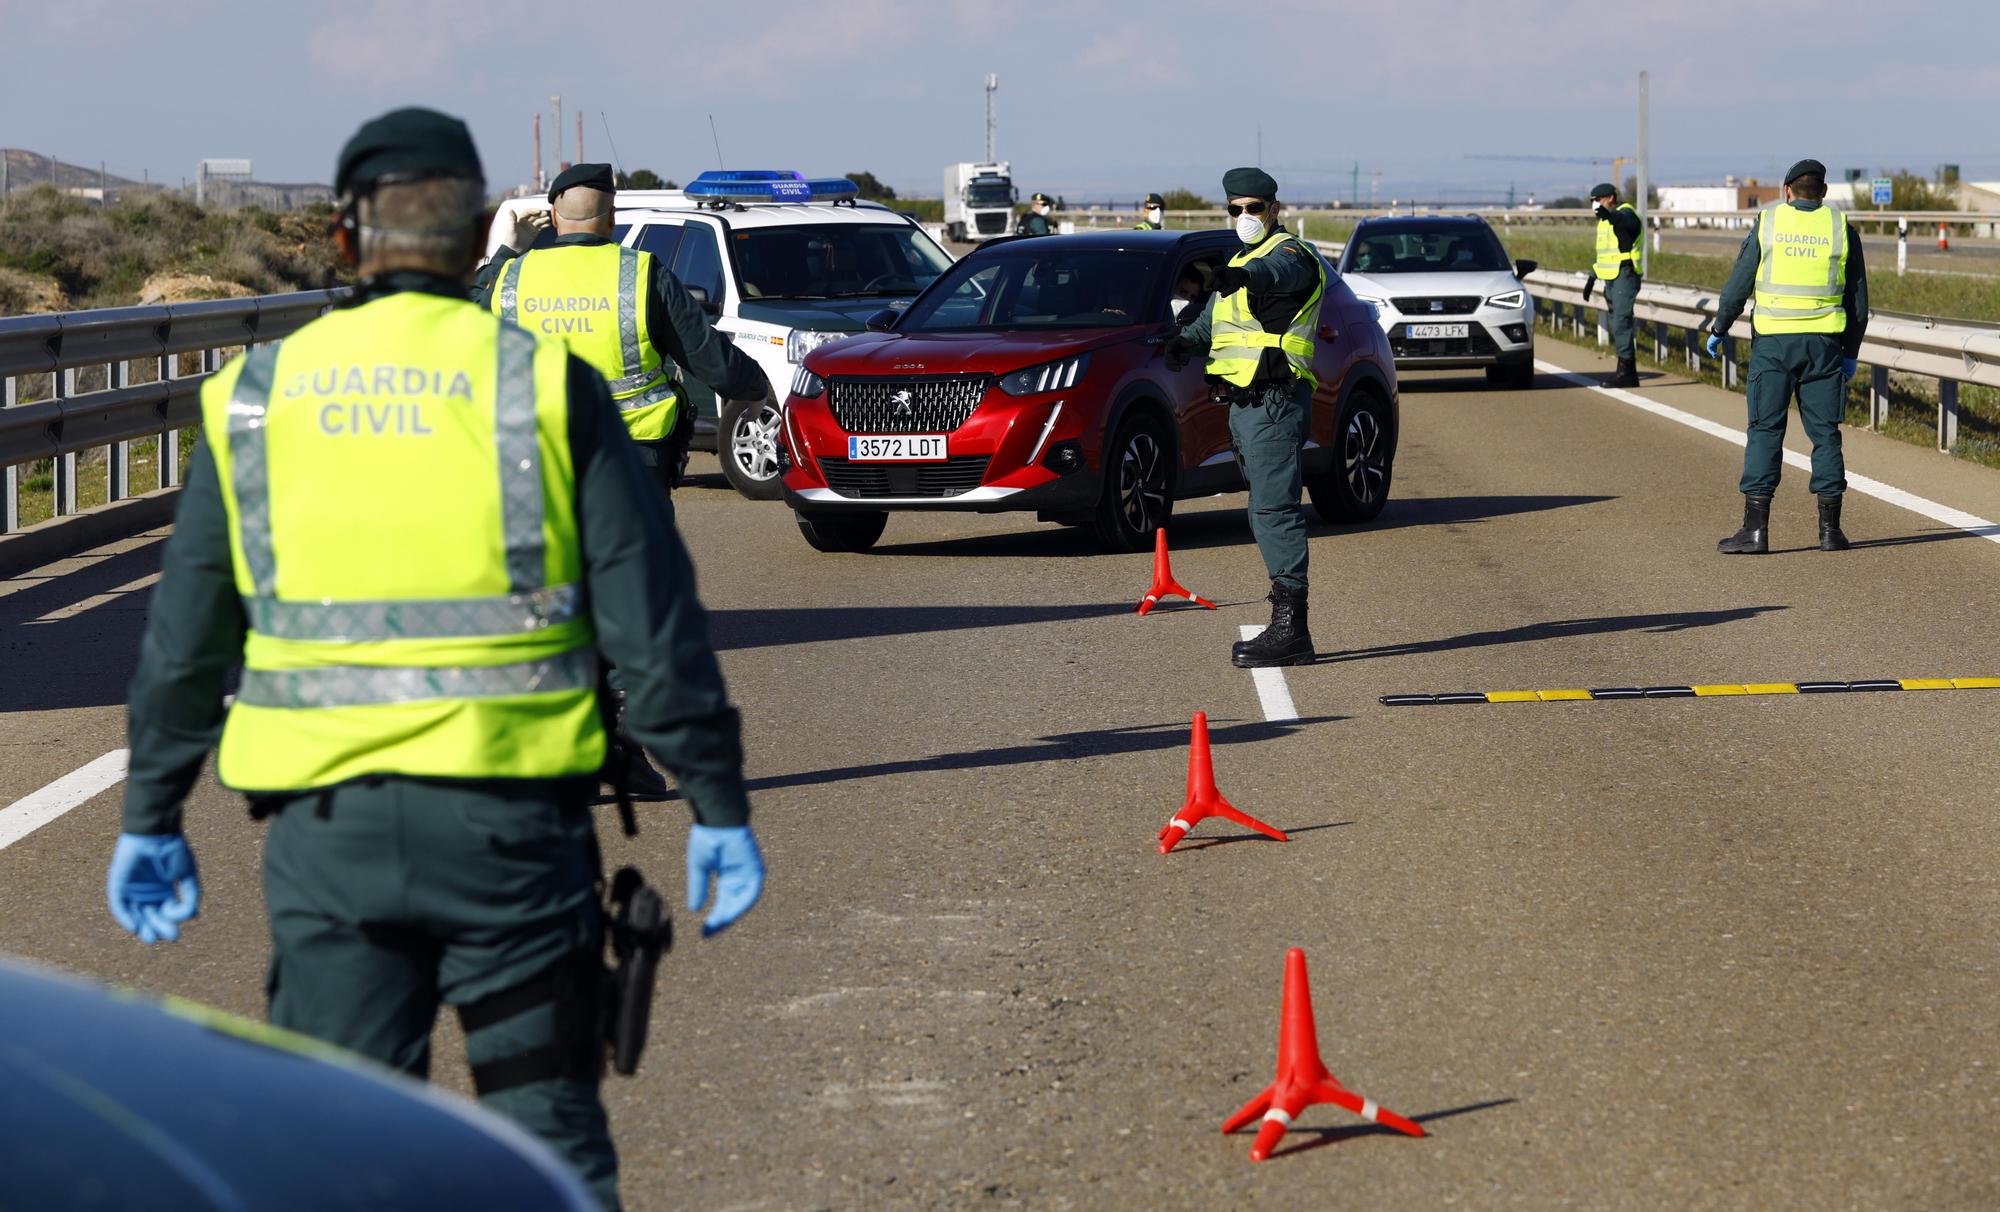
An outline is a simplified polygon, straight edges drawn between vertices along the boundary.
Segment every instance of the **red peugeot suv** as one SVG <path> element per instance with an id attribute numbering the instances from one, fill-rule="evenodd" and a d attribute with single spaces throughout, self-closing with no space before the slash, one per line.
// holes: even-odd
<path id="1" fill-rule="evenodd" d="M 788 463 L 782 490 L 808 543 L 821 551 L 861 551 L 876 544 L 892 510 L 1033 511 L 1044 521 L 1089 526 L 1108 550 L 1146 550 L 1178 500 L 1244 490 L 1223 406 L 1210 401 L 1200 361 L 1177 372 L 1167 368 L 1163 351 L 1179 317 L 1204 304 L 1207 274 L 1241 247 L 1230 232 L 1121 231 L 995 241 L 960 260 L 901 312 L 878 312 L 866 333 L 815 349 L 796 372 L 783 414 Z M 1316 348 L 1317 389 L 1303 476 L 1315 510 L 1329 522 L 1366 522 L 1381 512 L 1390 488 L 1399 419 L 1394 361 L 1380 326 L 1329 267 Z"/>

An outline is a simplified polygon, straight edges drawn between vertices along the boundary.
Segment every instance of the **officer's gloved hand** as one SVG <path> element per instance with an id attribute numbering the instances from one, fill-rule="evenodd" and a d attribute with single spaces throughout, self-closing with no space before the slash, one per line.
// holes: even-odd
<path id="1" fill-rule="evenodd" d="M 118 838 L 107 877 L 107 901 L 111 913 L 122 927 L 146 944 L 178 939 L 179 924 L 198 916 L 200 889 L 193 855 L 183 835 L 137 835 L 127 833 Z"/>
<path id="2" fill-rule="evenodd" d="M 1593 273 L 1586 275 L 1583 291 L 1583 298 L 1587 302 L 1591 299 L 1596 283 L 1596 275 Z"/>
<path id="3" fill-rule="evenodd" d="M 1247 270 L 1240 266 L 1219 265 L 1213 272 L 1211 286 L 1213 292 L 1219 296 L 1230 294 L 1247 286 L 1250 280 Z"/>
<path id="4" fill-rule="evenodd" d="M 1858 358 L 1844 358 L 1842 364 L 1843 379 L 1850 381 L 1855 378 L 1858 372 Z"/>
<path id="5" fill-rule="evenodd" d="M 741 918 L 760 898 L 765 873 L 763 861 L 750 826 L 722 827 L 695 825 L 690 832 L 687 853 L 688 888 L 687 909 L 696 913 L 708 895 L 710 877 L 715 876 L 715 899 L 703 926 L 703 937 L 710 937 Z"/>
<path id="6" fill-rule="evenodd" d="M 1185 368 L 1191 360 L 1195 344 L 1182 335 L 1177 334 L 1166 341 L 1163 352 L 1164 364 L 1169 371 L 1177 372 Z"/>
<path id="7" fill-rule="evenodd" d="M 1720 333 L 1712 332 L 1707 336 L 1704 348 L 1708 357 L 1717 359 L 1720 355 L 1722 337 Z"/>

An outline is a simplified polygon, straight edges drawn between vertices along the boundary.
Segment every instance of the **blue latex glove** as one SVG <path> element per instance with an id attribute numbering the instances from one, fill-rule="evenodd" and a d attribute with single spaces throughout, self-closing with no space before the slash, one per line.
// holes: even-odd
<path id="1" fill-rule="evenodd" d="M 695 825 L 690 831 L 687 853 L 688 890 L 687 907 L 690 912 L 698 911 L 708 895 L 711 875 L 715 878 L 715 899 L 703 926 L 703 937 L 712 936 L 741 918 L 759 900 L 764 882 L 765 867 L 750 826 L 718 827 Z"/>
<path id="2" fill-rule="evenodd" d="M 1842 371 L 1844 379 L 1850 381 L 1858 374 L 1858 358 L 1845 358 L 1842 364 Z"/>
<path id="3" fill-rule="evenodd" d="M 1710 358 L 1720 358 L 1721 334 L 1712 332 L 1708 336 L 1705 343 L 1705 351 Z"/>
<path id="4" fill-rule="evenodd" d="M 146 944 L 177 940 L 180 924 L 198 915 L 200 891 L 194 858 L 185 838 L 181 834 L 159 835 L 121 834 L 116 844 L 107 877 L 107 902 L 111 913 L 122 927 Z"/>

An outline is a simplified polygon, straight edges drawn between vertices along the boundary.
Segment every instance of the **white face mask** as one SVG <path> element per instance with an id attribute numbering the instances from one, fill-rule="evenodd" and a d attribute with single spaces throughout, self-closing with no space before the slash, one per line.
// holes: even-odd
<path id="1" fill-rule="evenodd" d="M 1145 216 L 1147 221 L 1152 224 L 1159 225 L 1163 222 L 1163 209 L 1154 207 L 1146 209 Z"/>
<path id="2" fill-rule="evenodd" d="M 1263 218 L 1246 212 L 1237 218 L 1235 224 L 1235 231 L 1240 241 L 1246 245 L 1255 245 L 1263 239 L 1266 229 Z"/>

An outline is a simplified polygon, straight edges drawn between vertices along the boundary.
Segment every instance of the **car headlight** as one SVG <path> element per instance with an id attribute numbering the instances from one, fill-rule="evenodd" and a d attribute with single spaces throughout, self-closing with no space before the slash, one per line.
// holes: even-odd
<path id="1" fill-rule="evenodd" d="M 1486 305 L 1506 309 L 1517 309 L 1523 306 L 1526 300 L 1525 290 L 1517 289 L 1506 293 L 1492 297 L 1486 300 Z"/>
<path id="2" fill-rule="evenodd" d="M 786 360 L 793 364 L 801 363 L 805 356 L 822 345 L 853 335 L 845 332 L 808 330 L 795 328 L 790 331 L 785 340 Z"/>
<path id="3" fill-rule="evenodd" d="M 794 374 L 790 390 L 792 395 L 809 399 L 819 397 L 825 390 L 824 380 L 801 364 Z"/>
<path id="4" fill-rule="evenodd" d="M 998 387 L 1007 394 L 1021 396 L 1068 389 L 1080 381 L 1088 365 L 1089 354 L 1081 354 L 1073 357 L 1009 373 L 998 380 Z"/>

